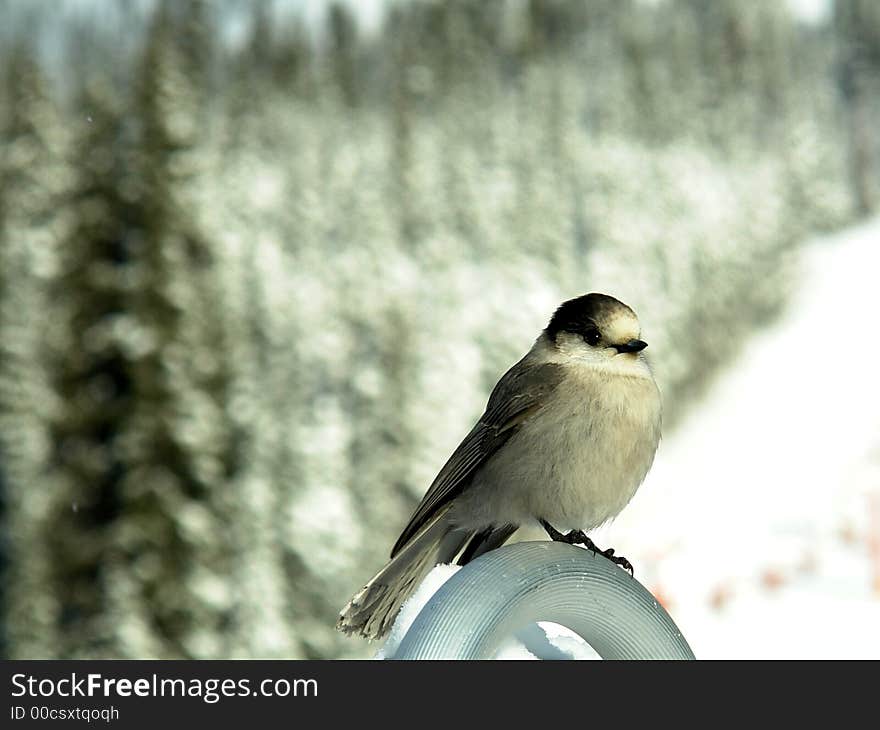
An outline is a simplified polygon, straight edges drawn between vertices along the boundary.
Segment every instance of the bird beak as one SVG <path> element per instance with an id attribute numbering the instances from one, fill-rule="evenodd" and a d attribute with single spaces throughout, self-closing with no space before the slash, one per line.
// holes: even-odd
<path id="1" fill-rule="evenodd" d="M 637 339 L 633 339 L 624 344 L 612 345 L 619 353 L 635 353 L 639 352 L 647 347 L 647 343 Z"/>

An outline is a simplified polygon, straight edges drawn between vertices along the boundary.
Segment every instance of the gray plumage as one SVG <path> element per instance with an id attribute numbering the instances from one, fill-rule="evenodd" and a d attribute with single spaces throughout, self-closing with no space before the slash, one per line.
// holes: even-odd
<path id="1" fill-rule="evenodd" d="M 403 603 L 430 570 L 439 563 L 465 563 L 504 543 L 521 526 L 545 520 L 557 529 L 589 530 L 615 516 L 629 502 L 651 465 L 660 436 L 661 409 L 659 392 L 643 355 L 637 318 L 630 308 L 608 295 L 590 294 L 562 304 L 528 353 L 501 378 L 491 394 L 484 414 L 441 469 L 392 549 L 390 562 L 342 609 L 337 628 L 374 639 L 387 633 Z"/>

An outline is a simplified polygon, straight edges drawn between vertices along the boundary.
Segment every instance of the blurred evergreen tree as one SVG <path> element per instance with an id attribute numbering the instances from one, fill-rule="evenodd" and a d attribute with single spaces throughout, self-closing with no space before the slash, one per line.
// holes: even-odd
<path id="1" fill-rule="evenodd" d="M 72 153 L 75 174 L 68 205 L 73 224 L 60 249 L 58 272 L 52 283 L 52 304 L 60 329 L 50 357 L 52 380 L 60 403 L 51 420 L 53 452 L 52 466 L 63 498 L 58 498 L 55 512 L 46 518 L 44 541 L 51 555 L 52 581 L 49 587 L 61 607 L 55 642 L 56 655 L 73 657 L 91 654 L 119 655 L 122 651 L 111 629 L 113 622 L 105 615 L 115 589 L 107 574 L 113 531 L 120 516 L 121 482 L 127 469 L 120 441 L 132 404 L 132 321 L 126 309 L 127 288 L 132 283 L 130 226 L 134 223 L 134 201 L 127 197 L 133 184 L 126 164 L 124 104 L 106 77 L 92 76 L 77 93 L 76 106 L 81 111 Z"/>
<path id="2" fill-rule="evenodd" d="M 328 23 L 329 55 L 335 82 L 346 105 L 350 107 L 356 106 L 360 102 L 361 90 L 359 64 L 359 40 L 355 19 L 351 9 L 341 2 L 332 2 L 328 14 Z"/>
<path id="3" fill-rule="evenodd" d="M 418 223 L 418 213 L 411 189 L 413 170 L 413 127 L 416 123 L 418 90 L 413 82 L 414 76 L 419 70 L 415 63 L 416 50 L 414 46 L 415 37 L 406 23 L 411 19 L 409 14 L 397 8 L 392 8 L 389 14 L 387 34 L 391 42 L 390 52 L 391 86 L 389 137 L 390 154 L 388 161 L 391 180 L 391 196 L 395 201 L 400 223 L 399 235 L 402 241 L 411 246 L 417 243 L 419 234 Z"/>
<path id="4" fill-rule="evenodd" d="M 197 24 L 174 22 L 174 3 L 163 2 L 153 17 L 139 71 L 136 102 L 139 136 L 135 160 L 138 188 L 129 251 L 132 283 L 126 293 L 131 357 L 131 406 L 119 441 L 126 464 L 118 498 L 122 516 L 113 529 L 114 561 L 106 567 L 116 585 L 117 636 L 139 637 L 141 643 L 120 642 L 120 651 L 156 656 L 223 655 L 223 626 L 228 624 L 233 608 L 233 595 L 215 589 L 229 569 L 234 548 L 224 540 L 234 502 L 230 494 L 230 479 L 236 468 L 228 420 L 225 416 L 228 377 L 221 300 L 217 285 L 213 250 L 202 234 L 199 211 L 204 210 L 199 181 L 205 173 L 198 146 L 205 132 L 201 115 L 203 61 L 188 59 L 183 49 L 191 49 Z"/>
<path id="5" fill-rule="evenodd" d="M 866 216 L 876 210 L 880 185 L 880 106 L 877 100 L 880 93 L 880 6 L 870 0 L 835 0 L 833 16 L 838 52 L 837 80 L 847 120 L 850 182 L 856 210 L 859 215 Z"/>
<path id="6" fill-rule="evenodd" d="M 48 380 L 49 345 L 57 333 L 47 292 L 57 267 L 58 244 L 64 235 L 68 221 L 63 204 L 69 174 L 66 139 L 49 86 L 39 66 L 34 48 L 21 42 L 10 51 L 3 79 L 9 104 L 0 149 L 0 361 L 0 470 L 3 474 L 3 532 L 7 563 L 3 595 L 3 623 L 11 657 L 57 657 L 55 624 L 61 607 L 47 586 L 51 585 L 53 568 L 45 539 L 48 516 L 56 505 L 57 495 L 50 470 L 51 442 L 47 424 L 58 406 Z"/>
<path id="7" fill-rule="evenodd" d="M 228 63 L 231 67 L 228 89 L 224 96 L 225 101 L 227 144 L 234 150 L 254 143 L 255 138 L 265 133 L 253 122 L 260 117 L 255 111 L 265 100 L 270 91 L 273 78 L 274 41 L 270 2 L 261 1 L 252 4 L 251 11 L 249 34 L 243 47 L 232 53 Z"/>
<path id="8" fill-rule="evenodd" d="M 277 40 L 274 44 L 271 62 L 272 79 L 281 90 L 289 90 L 300 96 L 312 97 L 315 93 L 313 58 L 315 54 L 307 28 L 298 15 L 279 31 Z M 255 30 L 252 43 L 256 43 L 258 35 Z"/>

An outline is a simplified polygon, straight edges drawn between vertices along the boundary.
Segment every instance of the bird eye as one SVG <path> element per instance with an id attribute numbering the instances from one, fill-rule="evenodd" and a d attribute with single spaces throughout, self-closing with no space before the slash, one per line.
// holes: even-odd
<path id="1" fill-rule="evenodd" d="M 583 336 L 584 341 L 589 345 L 594 346 L 598 344 L 601 338 L 599 331 L 595 329 L 590 329 L 585 332 Z"/>

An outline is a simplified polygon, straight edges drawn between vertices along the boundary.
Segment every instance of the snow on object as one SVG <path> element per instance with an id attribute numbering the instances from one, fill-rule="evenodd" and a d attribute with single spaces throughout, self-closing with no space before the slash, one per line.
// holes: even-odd
<path id="1" fill-rule="evenodd" d="M 399 614 L 385 643 L 376 655 L 377 660 L 392 657 L 415 619 L 428 601 L 439 588 L 453 575 L 459 570 L 460 566 L 443 564 L 435 567 L 425 578 L 416 590 L 403 605 Z"/>

